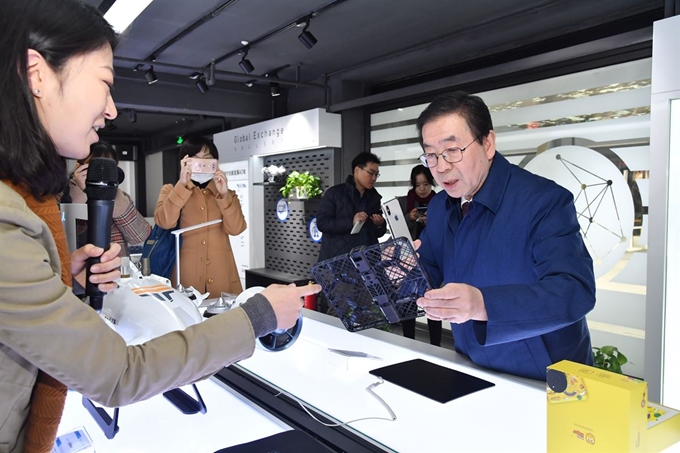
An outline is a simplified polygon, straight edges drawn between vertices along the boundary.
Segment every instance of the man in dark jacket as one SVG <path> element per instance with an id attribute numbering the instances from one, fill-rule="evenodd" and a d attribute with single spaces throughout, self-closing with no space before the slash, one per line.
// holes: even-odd
<path id="1" fill-rule="evenodd" d="M 353 248 L 360 245 L 372 245 L 378 243 L 378 238 L 384 235 L 386 231 L 386 225 L 381 213 L 381 195 L 375 190 L 374 186 L 379 174 L 380 158 L 374 154 L 362 152 L 353 159 L 352 163 L 353 175 L 348 176 L 344 183 L 333 186 L 326 191 L 322 199 L 317 216 L 317 226 L 323 234 L 320 254 L 318 260 L 321 261 L 347 253 Z M 364 222 L 360 230 L 354 234 L 350 234 L 357 222 Z"/>

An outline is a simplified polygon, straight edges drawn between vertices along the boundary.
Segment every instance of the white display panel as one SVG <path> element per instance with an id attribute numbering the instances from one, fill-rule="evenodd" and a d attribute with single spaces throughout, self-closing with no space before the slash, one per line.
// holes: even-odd
<path id="1" fill-rule="evenodd" d="M 680 283 L 677 278 L 680 274 L 680 222 L 680 100 L 671 100 L 670 130 L 668 198 L 669 202 L 667 218 L 668 226 L 667 235 L 667 262 L 666 299 L 664 326 L 664 332 L 665 338 L 663 378 L 663 398 L 664 404 L 673 407 L 680 407 L 680 388 L 677 384 L 680 380 L 680 358 L 676 348 L 680 343 Z"/>
<path id="2" fill-rule="evenodd" d="M 249 213 L 249 183 L 248 160 L 235 162 L 225 163 L 220 163 L 220 169 L 226 174 L 228 188 L 235 191 L 241 205 L 241 209 L 245 219 L 248 222 L 250 218 Z M 250 269 L 250 224 L 245 231 L 236 236 L 229 236 L 232 249 L 241 282 L 243 288 L 245 288 L 245 271 Z"/>

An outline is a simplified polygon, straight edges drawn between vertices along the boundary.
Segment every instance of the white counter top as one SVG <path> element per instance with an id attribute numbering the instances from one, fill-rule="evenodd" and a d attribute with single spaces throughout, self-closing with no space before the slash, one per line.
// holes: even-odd
<path id="1" fill-rule="evenodd" d="M 250 358 L 238 365 L 268 381 L 288 394 L 311 404 L 321 411 L 340 421 L 346 421 L 366 417 L 389 417 L 387 410 L 364 389 L 379 379 L 367 372 L 372 369 L 416 358 L 421 358 L 493 382 L 495 386 L 443 404 L 426 398 L 388 382 L 377 387 L 373 390 L 383 398 L 396 414 L 397 421 L 370 420 L 353 423 L 352 428 L 392 450 L 406 453 L 414 452 L 450 450 L 454 444 L 457 451 L 501 451 L 536 452 L 545 451 L 546 439 L 546 403 L 544 387 L 537 383 L 519 382 L 401 346 L 395 343 L 413 346 L 414 342 L 383 332 L 371 332 L 391 343 L 347 331 L 341 328 L 331 328 L 323 322 L 305 318 L 301 337 L 290 349 L 275 353 L 259 350 Z M 328 347 L 340 349 L 358 350 L 384 359 L 380 361 L 359 358 L 347 358 L 328 351 Z M 436 353 L 455 353 L 426 345 L 426 350 Z"/>
<path id="2" fill-rule="evenodd" d="M 365 388 L 379 380 L 369 370 L 404 361 L 419 358 L 493 382 L 496 386 L 441 404 L 387 382 L 374 388 L 396 414 L 397 421 L 375 420 L 359 421 L 350 425 L 351 430 L 379 445 L 387 451 L 409 452 L 464 451 L 487 452 L 544 452 L 546 448 L 546 399 L 544 383 L 497 374 L 479 368 L 454 352 L 376 330 L 354 333 L 347 332 L 336 318 L 305 310 L 305 317 L 301 337 L 289 349 L 274 353 L 257 349 L 252 357 L 241 362 L 238 367 L 260 378 L 287 395 L 304 402 L 341 422 L 367 417 L 389 417 L 388 411 Z M 213 452 L 219 449 L 279 433 L 290 428 L 213 380 L 197 383 L 208 409 L 207 414 L 183 415 L 161 396 L 120 409 L 119 432 L 114 439 L 108 441 L 82 405 L 80 395 L 70 391 L 60 429 L 60 434 L 84 425 L 94 441 L 97 452 Z M 361 351 L 383 359 L 379 361 L 360 358 L 348 358 L 329 352 L 328 347 Z M 189 386 L 187 393 L 194 395 Z"/>
<path id="3" fill-rule="evenodd" d="M 219 383 L 211 379 L 196 384 L 207 407 L 207 414 L 184 415 L 161 395 L 152 398 L 148 400 L 120 408 L 119 413 L 119 432 L 112 440 L 107 439 L 102 431 L 81 403 L 82 396 L 74 391 L 69 391 L 63 416 L 60 424 L 59 435 L 83 425 L 92 439 L 96 453 L 122 452 L 129 453 L 173 452 L 201 452 L 210 453 L 229 446 L 248 442 L 282 432 L 290 428 L 243 400 Z M 194 396 L 193 389 L 189 386 L 184 389 L 189 395 Z M 108 409 L 109 416 L 113 414 L 113 409 Z"/>

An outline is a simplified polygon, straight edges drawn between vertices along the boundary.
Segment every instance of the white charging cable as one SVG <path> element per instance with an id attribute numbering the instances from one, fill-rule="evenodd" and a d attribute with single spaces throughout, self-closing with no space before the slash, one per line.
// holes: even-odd
<path id="1" fill-rule="evenodd" d="M 381 417 L 368 417 L 360 418 L 340 423 L 326 423 L 320 420 L 310 412 L 305 404 L 297 398 L 295 398 L 298 403 L 312 419 L 327 427 L 336 427 L 348 425 L 359 421 L 370 420 L 375 420 L 396 421 L 397 417 L 391 408 L 373 389 L 385 382 L 381 377 L 381 380 L 370 385 L 366 389 L 369 393 L 377 399 L 389 413 L 391 418 Z M 278 393 L 277 397 L 282 393 Z"/>

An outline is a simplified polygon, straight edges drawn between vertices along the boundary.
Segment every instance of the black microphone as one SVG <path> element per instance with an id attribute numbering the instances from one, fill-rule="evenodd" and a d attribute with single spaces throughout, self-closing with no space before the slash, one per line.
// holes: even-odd
<path id="1" fill-rule="evenodd" d="M 118 184 L 118 177 L 117 164 L 113 159 L 103 158 L 93 158 L 89 163 L 86 179 L 87 208 L 88 212 L 87 242 L 107 251 L 110 246 L 110 241 L 112 225 L 112 217 Z M 87 271 L 86 294 L 89 298 L 90 306 L 98 312 L 102 309 L 104 293 L 98 289 L 97 285 L 90 282 L 91 266 L 100 262 L 100 257 L 92 257 L 87 259 Z"/>

